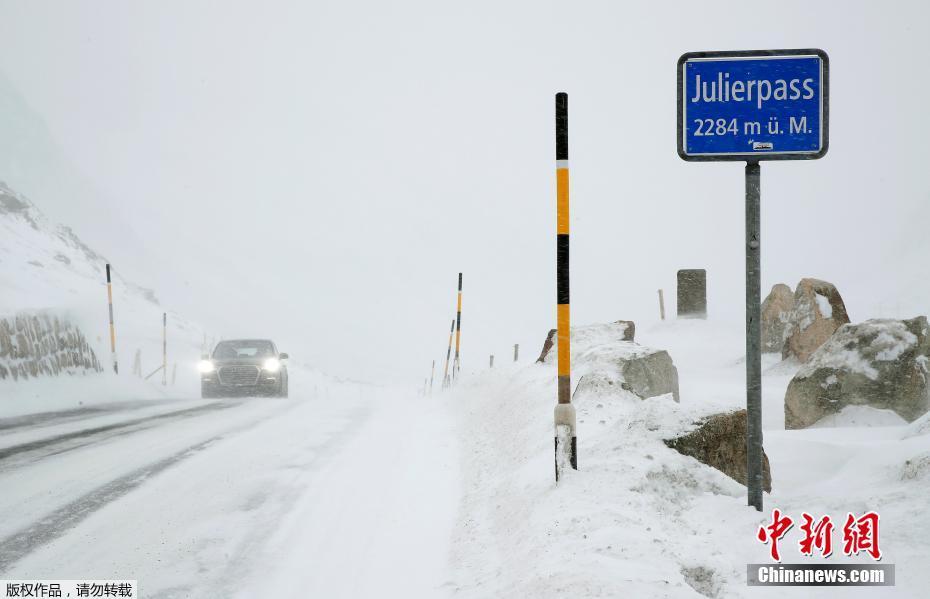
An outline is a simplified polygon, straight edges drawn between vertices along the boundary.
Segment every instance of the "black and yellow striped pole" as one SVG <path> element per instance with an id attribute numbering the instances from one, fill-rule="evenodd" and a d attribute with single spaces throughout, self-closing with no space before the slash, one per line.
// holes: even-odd
<path id="1" fill-rule="evenodd" d="M 163 372 L 162 382 L 163 386 L 167 386 L 167 314 L 163 312 L 163 357 L 162 374 Z"/>
<path id="2" fill-rule="evenodd" d="M 447 353 L 444 366 L 443 385 L 444 388 L 449 386 L 449 365 L 451 354 L 452 343 L 453 335 L 455 327 L 455 319 L 453 319 L 451 324 L 448 343 Z"/>
<path id="3" fill-rule="evenodd" d="M 457 378 L 460 370 L 460 348 L 461 326 L 462 300 L 462 283 L 463 277 L 461 271 L 458 275 L 457 311 L 456 322 L 455 355 L 453 367 L 453 377 Z"/>
<path id="4" fill-rule="evenodd" d="M 577 442 L 575 409 L 571 402 L 570 322 L 569 271 L 569 174 L 567 93 L 561 92 L 556 94 L 555 102 L 556 122 L 556 170 L 557 192 L 557 324 L 558 402 L 554 412 L 555 436 L 555 474 L 557 483 L 562 470 L 568 465 L 577 470 Z"/>
<path id="5" fill-rule="evenodd" d="M 109 322 L 109 330 L 112 362 L 113 364 L 114 373 L 118 374 L 118 362 L 115 344 L 115 332 L 113 306 L 111 271 L 110 263 L 106 263 L 106 270 L 107 292 L 108 300 Z"/>

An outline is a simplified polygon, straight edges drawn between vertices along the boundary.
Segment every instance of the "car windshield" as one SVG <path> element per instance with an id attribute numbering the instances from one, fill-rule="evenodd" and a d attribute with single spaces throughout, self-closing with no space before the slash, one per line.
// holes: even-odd
<path id="1" fill-rule="evenodd" d="M 231 341 L 223 341 L 218 344 L 214 351 L 213 357 L 217 359 L 227 359 L 261 357 L 269 357 L 274 355 L 273 347 L 270 341 L 254 340 L 233 340 Z"/>

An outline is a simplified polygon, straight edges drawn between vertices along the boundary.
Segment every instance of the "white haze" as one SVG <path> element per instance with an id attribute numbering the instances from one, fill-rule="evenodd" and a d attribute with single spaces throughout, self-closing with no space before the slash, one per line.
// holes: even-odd
<path id="1" fill-rule="evenodd" d="M 656 289 L 664 288 L 673 312 L 675 271 L 687 267 L 708 268 L 711 314 L 739 320 L 743 304 L 743 181 L 741 164 L 685 164 L 675 152 L 675 61 L 690 50 L 821 47 L 831 56 L 830 152 L 823 160 L 762 165 L 763 287 L 815 275 L 838 284 L 854 320 L 929 311 L 910 286 L 928 275 L 922 256 L 928 211 L 926 58 L 930 53 L 927 3 L 803 2 L 466 2 L 113 2 L 0 2 L 0 100 L 2 178 L 109 257 L 125 276 L 155 289 L 164 304 L 221 335 L 270 335 L 292 354 L 331 372 L 363 379 L 421 382 L 434 358 L 440 367 L 454 306 L 456 272 L 464 271 L 463 368 L 484 367 L 491 352 L 503 359 L 519 341 L 525 356 L 536 353 L 555 316 L 553 94 L 569 92 L 572 181 L 572 310 L 576 323 L 657 319 Z"/>

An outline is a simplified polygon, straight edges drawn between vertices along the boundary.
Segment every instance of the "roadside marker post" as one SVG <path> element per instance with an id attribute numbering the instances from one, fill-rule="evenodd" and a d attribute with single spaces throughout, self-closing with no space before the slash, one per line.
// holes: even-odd
<path id="1" fill-rule="evenodd" d="M 453 368 L 453 378 L 458 379 L 460 368 L 460 348 L 461 326 L 462 298 L 462 275 L 461 271 L 458 275 L 457 311 L 456 321 L 455 352 Z"/>
<path id="2" fill-rule="evenodd" d="M 665 319 L 664 293 L 662 289 L 659 289 L 658 292 L 659 302 L 660 314 L 660 318 L 663 322 Z"/>
<path id="3" fill-rule="evenodd" d="M 111 350 L 111 354 L 114 373 L 118 375 L 118 362 L 115 344 L 115 332 L 113 306 L 111 272 L 111 267 L 108 262 L 106 265 L 106 273 L 108 304 L 109 318 L 109 331 Z"/>
<path id="4" fill-rule="evenodd" d="M 432 396 L 434 378 L 435 370 L 435 360 L 432 360 L 431 371 L 431 373 L 429 381 L 429 392 Z"/>
<path id="5" fill-rule="evenodd" d="M 686 161 L 745 161 L 745 231 L 747 452 L 747 503 L 759 511 L 763 509 L 763 461 L 761 403 L 761 311 L 760 160 L 809 160 L 823 158 L 829 146 L 829 59 L 824 51 L 816 49 L 718 52 L 693 52 L 682 55 L 677 65 L 677 147 L 679 156 Z"/>
<path id="6" fill-rule="evenodd" d="M 554 411 L 555 437 L 555 478 L 558 483 L 562 469 L 568 466 L 577 470 L 577 442 L 576 413 L 571 401 L 569 260 L 569 172 L 568 139 L 568 100 L 566 92 L 559 92 L 555 97 L 557 205 L 556 265 L 557 293 L 557 339 L 558 347 L 557 360 L 558 364 L 557 393 L 558 401 Z"/>
<path id="7" fill-rule="evenodd" d="M 449 372 L 449 365 L 451 354 L 452 342 L 456 319 L 453 319 L 450 330 L 447 351 L 446 357 L 444 365 L 444 370 L 442 387 L 445 388 L 450 385 Z"/>
<path id="8" fill-rule="evenodd" d="M 163 312 L 163 352 L 162 375 L 162 385 L 165 386 L 167 385 L 167 314 Z"/>

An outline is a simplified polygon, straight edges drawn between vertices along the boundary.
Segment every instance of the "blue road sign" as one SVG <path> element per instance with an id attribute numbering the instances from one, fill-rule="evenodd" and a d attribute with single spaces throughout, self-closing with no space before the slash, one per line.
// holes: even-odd
<path id="1" fill-rule="evenodd" d="M 678 153 L 684 160 L 735 160 L 814 159 L 825 155 L 828 145 L 828 57 L 822 50 L 778 50 L 774 51 L 702 52 L 683 54 L 678 63 Z"/>

